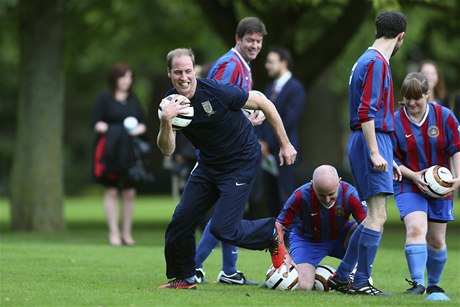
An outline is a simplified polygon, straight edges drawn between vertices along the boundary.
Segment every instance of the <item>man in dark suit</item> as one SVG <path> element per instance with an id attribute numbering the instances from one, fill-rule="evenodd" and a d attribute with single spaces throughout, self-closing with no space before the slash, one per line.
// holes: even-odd
<path id="1" fill-rule="evenodd" d="M 268 74 L 274 80 L 268 84 L 265 90 L 265 94 L 275 105 L 282 119 L 289 138 L 296 149 L 300 154 L 300 145 L 297 128 L 301 117 L 301 113 L 306 99 L 306 93 L 304 88 L 300 81 L 293 77 L 290 69 L 292 65 L 292 57 L 290 52 L 286 48 L 278 47 L 271 47 L 268 52 L 265 66 Z M 296 179 L 296 170 L 299 159 L 292 165 L 278 167 L 280 161 L 278 157 L 279 147 L 274 130 L 268 123 L 264 122 L 257 130 L 262 146 L 262 152 L 264 160 L 262 164 L 264 181 L 264 191 L 266 198 L 270 216 L 277 216 L 282 207 L 297 186 Z"/>

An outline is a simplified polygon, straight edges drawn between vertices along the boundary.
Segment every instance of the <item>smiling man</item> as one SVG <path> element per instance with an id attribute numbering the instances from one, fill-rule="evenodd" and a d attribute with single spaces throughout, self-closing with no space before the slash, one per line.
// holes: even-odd
<path id="1" fill-rule="evenodd" d="M 242 219 L 245 207 L 261 162 L 261 150 L 253 128 L 241 110 L 243 108 L 263 111 L 269 121 L 273 126 L 280 144 L 280 163 L 290 165 L 294 163 L 297 153 L 288 138 L 280 116 L 271 101 L 255 93 L 249 93 L 232 84 L 210 79 L 196 78 L 194 68 L 194 55 L 191 49 L 180 49 L 171 50 L 167 56 L 168 67 L 167 72 L 174 87 L 166 95 L 179 94 L 172 100 L 163 99 L 160 105 L 163 111 L 160 120 L 160 126 L 157 142 L 162 154 L 169 156 L 174 152 L 176 132 L 172 127 L 171 119 L 184 112 L 183 99 L 180 95 L 187 96 L 194 108 L 194 116 L 192 122 L 181 130 L 198 151 L 198 160 L 187 181 L 180 201 L 166 230 L 165 240 L 166 276 L 173 280 L 159 288 L 195 289 L 195 235 L 196 225 L 208 210 L 214 206 L 210 227 L 210 231 L 217 239 L 227 243 L 255 250 L 270 249 L 273 265 L 278 268 L 282 265 L 285 254 L 282 228 L 273 218 L 269 218 L 250 221 Z"/>
<path id="2" fill-rule="evenodd" d="M 208 78 L 220 80 L 224 82 L 234 84 L 246 91 L 252 90 L 252 79 L 250 62 L 256 59 L 257 56 L 261 50 L 264 36 L 268 34 L 262 21 L 255 17 L 247 17 L 240 21 L 236 30 L 235 39 L 235 46 L 217 60 L 209 72 Z"/>

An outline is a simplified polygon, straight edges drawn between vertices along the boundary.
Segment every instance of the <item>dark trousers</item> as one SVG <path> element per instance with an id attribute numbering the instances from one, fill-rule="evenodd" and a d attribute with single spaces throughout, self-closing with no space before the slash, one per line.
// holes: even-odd
<path id="1" fill-rule="evenodd" d="M 254 161 L 244 165 L 240 165 L 233 170 L 216 170 L 205 166 L 201 163 L 193 170 L 185 186 L 181 200 L 174 213 L 171 221 L 166 230 L 165 241 L 166 274 L 168 278 L 178 278 L 185 279 L 195 275 L 195 232 L 197 224 L 210 208 L 214 205 L 211 223 L 211 232 L 218 240 L 241 247 L 256 250 L 262 250 L 270 246 L 273 236 L 275 219 L 271 218 L 261 219 L 252 221 L 242 220 L 244 210 L 258 170 L 260 166 L 260 161 Z"/>

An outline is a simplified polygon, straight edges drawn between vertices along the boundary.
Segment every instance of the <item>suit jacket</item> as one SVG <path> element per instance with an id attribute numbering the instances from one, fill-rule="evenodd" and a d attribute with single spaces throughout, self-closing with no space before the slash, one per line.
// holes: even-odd
<path id="1" fill-rule="evenodd" d="M 289 138 L 292 144 L 296 149 L 300 155 L 300 144 L 297 127 L 300 121 L 302 110 L 306 100 L 306 92 L 300 81 L 291 76 L 273 102 L 280 115 Z M 264 123 L 256 129 L 257 132 L 260 139 L 264 141 L 269 145 L 270 151 L 277 159 L 280 147 L 273 129 L 267 121 L 264 121 Z M 265 92 L 266 97 L 270 98 L 272 94 L 274 84 L 274 80 L 267 85 Z"/>

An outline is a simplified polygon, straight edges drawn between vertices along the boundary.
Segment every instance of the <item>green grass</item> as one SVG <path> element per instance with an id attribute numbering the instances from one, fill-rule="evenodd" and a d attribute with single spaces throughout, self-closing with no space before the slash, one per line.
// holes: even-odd
<path id="1" fill-rule="evenodd" d="M 389 203 L 389 219 L 374 266 L 373 275 L 375 285 L 396 295 L 390 298 L 368 297 L 352 297 L 337 293 L 311 292 L 282 292 L 265 290 L 250 286 L 222 286 L 214 282 L 221 265 L 221 254 L 220 249 L 211 254 L 205 264 L 206 279 L 212 282 L 202 286 L 196 291 L 158 290 L 158 286 L 166 281 L 163 251 L 164 231 L 176 204 L 170 197 L 139 197 L 136 207 L 134 233 L 137 244 L 133 247 L 112 247 L 107 244 L 107 233 L 101 203 L 102 197 L 89 197 L 71 198 L 66 200 L 65 214 L 68 227 L 68 231 L 53 233 L 9 232 L 10 215 L 7 200 L 0 198 L 0 224 L 1 238 L 0 261 L 0 306 L 7 306 L 193 306 L 235 306 L 239 305 L 274 306 L 294 305 L 303 306 L 340 306 L 349 305 L 372 306 L 424 306 L 458 306 L 460 302 L 460 224 L 456 222 L 449 224 L 447 241 L 449 248 L 449 259 L 440 284 L 451 298 L 451 302 L 434 302 L 424 301 L 424 296 L 405 296 L 401 293 L 409 286 L 403 279 L 409 276 L 403 249 L 404 231 L 393 202 Z M 240 249 L 238 268 L 251 278 L 261 282 L 270 263 L 269 253 Z M 327 257 L 323 262 L 336 267 L 339 260 Z M 458 202 L 455 209 L 456 217 L 460 216 Z"/>

